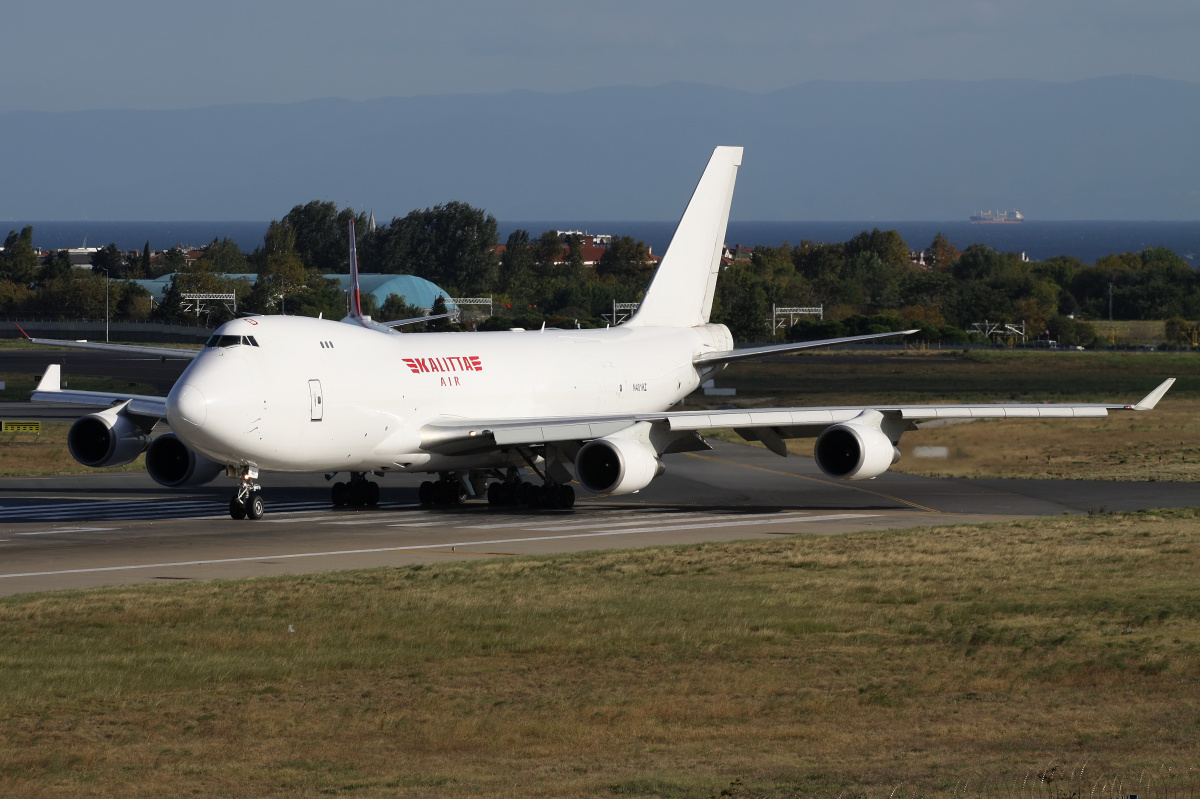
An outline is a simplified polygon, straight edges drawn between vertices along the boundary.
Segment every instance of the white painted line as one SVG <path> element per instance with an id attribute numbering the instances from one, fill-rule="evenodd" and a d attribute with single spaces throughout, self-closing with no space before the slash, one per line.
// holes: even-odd
<path id="1" fill-rule="evenodd" d="M 272 555 L 248 557 L 130 565 L 22 573 L 0 574 L 0 579 L 108 572 L 130 570 L 211 565 L 245 562 L 252 562 L 320 557 L 443 549 L 449 547 L 484 546 L 489 545 L 616 536 L 644 532 L 637 530 L 623 530 L 564 535 L 476 541 L 447 542 L 435 544 L 334 551 Z M 851 518 L 871 518 L 878 514 L 836 514 L 828 516 L 792 517 L 786 520 L 796 523 Z"/>
<path id="2" fill-rule="evenodd" d="M 805 516 L 795 515 L 770 519 L 734 520 L 705 523 L 647 527 L 622 531 L 628 533 L 655 532 L 712 528 L 718 528 L 755 525 L 780 524 L 792 522 L 830 521 L 847 519 L 868 518 L 876 514 L 833 514 L 822 516 Z"/>
<path id="3" fill-rule="evenodd" d="M 523 517 L 536 519 L 536 521 L 521 522 L 522 516 L 513 515 L 510 522 L 496 522 L 484 524 L 464 525 L 458 525 L 455 529 L 474 530 L 501 529 L 519 527 L 526 529 L 533 529 L 563 525 L 567 520 L 579 517 L 570 515 L 561 515 L 551 519 L 536 515 Z M 656 514 L 639 513 L 634 515 L 624 512 L 618 514 L 610 515 L 610 518 L 620 518 L 625 520 L 636 519 L 642 520 L 656 518 Z"/>
<path id="4" fill-rule="evenodd" d="M 118 529 L 120 528 L 102 527 L 84 527 L 80 528 L 64 528 L 46 531 L 26 532 L 17 532 L 16 535 L 25 536 L 36 536 L 66 533 L 88 532 L 109 531 Z"/>
<path id="5" fill-rule="evenodd" d="M 789 519 L 798 518 L 804 515 L 799 512 L 781 513 L 744 514 L 678 513 L 639 517 L 638 520 L 595 524 L 584 523 L 562 526 L 546 527 L 541 528 L 541 532 L 554 532 L 585 528 L 594 530 L 606 528 L 633 526 L 650 522 L 668 524 L 685 518 L 690 522 L 715 521 L 727 519 L 731 522 L 742 520 L 750 520 L 785 517 Z M 651 529 L 677 529 L 673 527 L 655 527 Z"/>

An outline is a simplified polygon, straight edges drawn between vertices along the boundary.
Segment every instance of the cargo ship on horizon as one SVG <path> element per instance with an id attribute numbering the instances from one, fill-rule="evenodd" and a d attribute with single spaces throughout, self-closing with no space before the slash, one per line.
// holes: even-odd
<path id="1" fill-rule="evenodd" d="M 1024 221 L 1023 215 L 1018 211 L 1014 209 L 1013 211 L 982 211 L 970 217 L 971 223 L 986 224 L 1018 224 Z"/>

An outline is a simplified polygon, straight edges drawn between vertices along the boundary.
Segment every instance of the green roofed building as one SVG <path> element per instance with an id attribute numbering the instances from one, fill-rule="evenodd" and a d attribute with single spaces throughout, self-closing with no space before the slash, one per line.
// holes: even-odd
<path id="1" fill-rule="evenodd" d="M 412 275 L 386 274 L 360 274 L 360 285 L 364 300 L 368 294 L 374 297 L 378 306 L 382 306 L 390 296 L 397 295 L 409 306 L 426 309 L 431 308 L 438 295 L 444 297 L 448 312 L 457 308 L 444 290 L 428 280 Z M 160 302 L 169 287 L 174 273 L 151 280 L 133 280 L 153 295 L 156 302 Z M 328 274 L 324 277 L 338 280 L 344 293 L 349 293 L 350 278 L 349 274 Z M 258 274 L 225 274 L 224 278 L 243 279 L 252 284 L 257 280 Z"/>

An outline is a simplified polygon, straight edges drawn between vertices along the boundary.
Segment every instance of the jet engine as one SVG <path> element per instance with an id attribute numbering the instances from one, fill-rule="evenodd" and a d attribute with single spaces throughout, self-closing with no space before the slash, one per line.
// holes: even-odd
<path id="1" fill-rule="evenodd" d="M 593 440 L 582 447 L 575 458 L 576 474 L 581 484 L 590 491 L 615 495 L 638 492 L 664 471 L 664 466 L 653 448 L 637 441 L 625 438 L 610 437 Z"/>
<path id="2" fill-rule="evenodd" d="M 147 473 L 159 484 L 171 488 L 206 484 L 225 471 L 225 466 L 212 461 L 196 453 L 189 448 L 172 433 L 167 433 L 153 440 L 147 451 L 146 458 Z"/>
<path id="3" fill-rule="evenodd" d="M 77 461 L 90 467 L 113 467 L 128 464 L 137 458 L 148 447 L 149 439 L 148 428 L 116 409 L 112 409 L 82 416 L 75 421 L 68 432 L 67 440 L 69 451 Z"/>
<path id="4" fill-rule="evenodd" d="M 901 458 L 899 450 L 879 427 L 848 422 L 831 426 L 823 431 L 817 440 L 814 455 L 817 464 L 826 475 L 840 479 L 871 479 L 883 473 Z"/>

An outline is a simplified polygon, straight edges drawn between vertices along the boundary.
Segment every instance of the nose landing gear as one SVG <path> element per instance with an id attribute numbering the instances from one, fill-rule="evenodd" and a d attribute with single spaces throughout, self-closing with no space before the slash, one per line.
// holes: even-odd
<path id="1" fill-rule="evenodd" d="M 231 517 L 236 520 L 248 519 L 257 520 L 261 519 L 265 513 L 264 503 L 261 493 L 261 486 L 256 482 L 257 474 L 257 469 L 250 467 L 246 467 L 236 474 L 240 481 L 235 496 L 231 499 L 229 507 Z"/>

